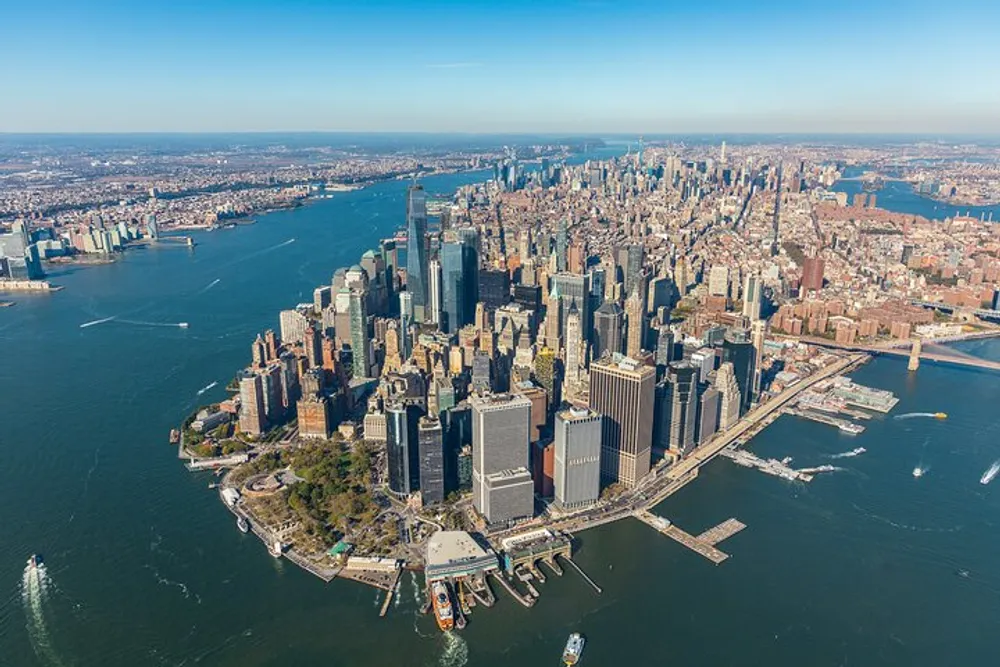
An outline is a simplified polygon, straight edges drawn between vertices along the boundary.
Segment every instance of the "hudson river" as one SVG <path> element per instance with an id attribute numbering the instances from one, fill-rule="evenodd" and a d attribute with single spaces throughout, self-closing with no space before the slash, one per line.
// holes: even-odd
<path id="1" fill-rule="evenodd" d="M 589 638 L 582 665 L 915 666 L 995 664 L 995 630 L 1000 622 L 1000 480 L 983 487 L 978 478 L 1000 454 L 1000 374 L 925 364 L 914 377 L 906 375 L 905 360 L 878 359 L 854 375 L 862 383 L 895 391 L 902 401 L 892 414 L 944 411 L 949 419 L 875 417 L 859 437 L 785 415 L 751 444 L 760 455 L 794 458 L 799 467 L 832 463 L 844 468 L 803 486 L 715 460 L 695 482 L 657 509 L 693 534 L 734 516 L 749 527 L 720 546 L 733 557 L 718 567 L 633 519 L 579 535 L 577 560 L 605 591 L 598 596 L 574 572 L 548 577 L 536 607 L 527 611 L 498 589 L 499 605 L 475 612 L 465 633 L 443 637 L 430 617 L 417 614 L 420 580 L 406 574 L 398 603 L 380 620 L 376 590 L 344 580 L 328 584 L 268 554 L 258 539 L 239 533 L 230 514 L 207 488 L 211 475 L 187 473 L 166 441 L 168 431 L 199 403 L 222 399 L 226 382 L 249 358 L 254 333 L 277 324 L 277 311 L 311 299 L 312 289 L 401 224 L 405 183 L 397 180 L 265 217 L 252 226 L 197 235 L 197 248 L 165 247 L 131 251 L 114 265 L 69 269 L 50 278 L 67 289 L 48 296 L 15 296 L 16 307 L 0 310 L 0 418 L 0 664 L 14 667 L 179 665 L 384 667 L 448 665 L 546 667 L 557 665 L 568 632 L 581 631 Z M 36 551 L 46 557 L 47 581 L 25 587 L 25 559 Z M 424 178 L 429 191 L 445 193 L 483 173 Z M 972 353 L 1000 360 L 1000 343 L 984 342 L 963 346 Z M 858 446 L 869 450 L 858 457 L 830 458 Z M 918 464 L 928 470 L 920 480 L 910 474 Z"/>

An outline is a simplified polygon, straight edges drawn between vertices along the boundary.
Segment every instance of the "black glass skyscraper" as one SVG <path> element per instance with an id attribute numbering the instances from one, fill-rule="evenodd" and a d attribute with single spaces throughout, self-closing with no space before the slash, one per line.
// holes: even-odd
<path id="1" fill-rule="evenodd" d="M 408 188 L 407 201 L 407 290 L 411 292 L 415 320 L 421 322 L 426 318 L 425 311 L 428 305 L 427 290 L 428 251 L 426 195 L 422 186 L 414 184 Z"/>
<path id="2" fill-rule="evenodd" d="M 390 491 L 401 494 L 410 494 L 420 489 L 420 469 L 418 435 L 418 423 L 423 411 L 416 405 L 397 403 L 386 407 L 388 480 Z"/>
<path id="3" fill-rule="evenodd" d="M 740 332 L 726 335 L 723 344 L 722 362 L 732 362 L 734 369 L 734 374 L 741 393 L 741 404 L 740 415 L 744 414 L 750 407 L 754 399 L 753 392 L 753 381 L 755 370 L 755 350 L 746 332 Z"/>

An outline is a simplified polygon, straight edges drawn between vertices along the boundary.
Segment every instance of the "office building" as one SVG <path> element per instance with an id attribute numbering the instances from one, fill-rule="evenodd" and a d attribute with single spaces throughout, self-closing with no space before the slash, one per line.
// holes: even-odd
<path id="1" fill-rule="evenodd" d="M 735 376 L 739 387 L 741 398 L 741 405 L 740 412 L 741 416 L 749 409 L 754 399 L 753 390 L 755 371 L 755 360 L 756 354 L 752 343 L 747 336 L 747 331 L 731 332 L 725 336 L 722 348 L 722 361 L 732 363 Z"/>
<path id="2" fill-rule="evenodd" d="M 266 426 L 263 387 L 263 381 L 260 375 L 254 373 L 240 379 L 240 398 L 239 425 L 241 432 L 253 435 L 261 435 L 265 430 Z"/>
<path id="3" fill-rule="evenodd" d="M 426 310 L 428 306 L 427 281 L 429 250 L 427 234 L 427 221 L 426 194 L 422 186 L 413 183 L 407 190 L 407 289 L 413 296 L 414 319 L 418 322 L 424 322 L 426 315 Z"/>
<path id="4" fill-rule="evenodd" d="M 507 271 L 499 269 L 481 269 L 479 273 L 479 281 L 478 298 L 488 310 L 493 311 L 510 302 L 510 283 Z"/>
<path id="5" fill-rule="evenodd" d="M 478 236 L 474 230 L 457 230 L 449 230 L 441 249 L 442 310 L 440 317 L 439 328 L 445 333 L 454 333 L 464 326 L 472 322 L 478 300 Z"/>
<path id="6" fill-rule="evenodd" d="M 575 304 L 581 318 L 583 337 L 588 338 L 593 325 L 590 309 L 590 276 L 564 273 L 560 273 L 551 277 L 550 305 L 553 299 L 558 299 L 561 305 L 561 320 L 558 328 L 558 332 L 564 332 L 571 305 Z"/>
<path id="7" fill-rule="evenodd" d="M 331 433 L 331 420 L 329 399 L 321 394 L 312 394 L 303 397 L 296 403 L 297 417 L 297 423 L 300 437 L 307 438 L 328 439 Z"/>
<path id="8" fill-rule="evenodd" d="M 824 280 L 825 262 L 823 258 L 817 256 L 815 257 L 808 257 L 804 259 L 802 278 L 800 285 L 800 293 L 804 295 L 809 292 L 822 289 Z"/>
<path id="9" fill-rule="evenodd" d="M 599 414 L 585 409 L 574 407 L 557 413 L 555 421 L 554 456 L 553 477 L 555 503 L 562 508 L 573 508 L 591 504 L 598 500 L 600 491 L 600 470 L 602 419 Z"/>
<path id="10" fill-rule="evenodd" d="M 529 458 L 528 446 L 531 402 L 526 397 L 507 394 L 489 394 L 482 396 L 473 396 L 468 399 L 472 409 L 473 495 L 474 507 L 491 523 L 503 522 L 513 517 L 502 518 L 507 512 L 492 514 L 488 511 L 491 506 L 489 495 L 492 487 L 506 495 L 512 489 L 516 490 L 520 478 L 509 476 L 495 479 L 493 487 L 488 486 L 486 481 L 489 476 L 512 471 L 523 471 L 528 481 L 527 491 L 529 498 L 532 494 L 531 477 L 528 472 Z"/>
<path id="11" fill-rule="evenodd" d="M 592 337 L 592 358 L 596 360 L 622 352 L 623 333 L 625 326 L 623 309 L 616 303 L 609 301 L 602 304 L 594 313 L 594 327 Z"/>
<path id="12" fill-rule="evenodd" d="M 606 483 L 619 483 L 631 488 L 649 472 L 652 441 L 655 385 L 655 369 L 628 358 L 611 358 L 592 363 L 590 371 L 590 408 L 603 415 L 601 467 L 602 480 Z"/>
<path id="13" fill-rule="evenodd" d="M 743 316 L 749 318 L 750 322 L 755 322 L 761 318 L 762 306 L 762 283 L 759 275 L 750 272 L 745 278 L 743 292 Z"/>
<path id="14" fill-rule="evenodd" d="M 440 324 L 441 320 L 442 304 L 442 268 L 439 259 L 434 259 L 429 262 L 428 275 L 428 305 L 425 320 L 429 324 Z"/>
<path id="15" fill-rule="evenodd" d="M 720 393 L 719 416 L 719 430 L 724 431 L 735 425 L 739 421 L 742 401 L 739 385 L 736 378 L 733 364 L 729 362 L 723 362 L 717 372 L 714 384 Z"/>
<path id="16" fill-rule="evenodd" d="M 490 525 L 503 525 L 515 520 L 530 518 L 534 512 L 533 480 L 527 467 L 484 475 L 482 482 L 482 506 L 477 508 Z M 473 483 L 475 489 L 475 477 Z"/>
<path id="17" fill-rule="evenodd" d="M 632 358 L 638 358 L 643 348 L 647 329 L 646 315 L 638 289 L 634 290 L 626 300 L 625 311 L 628 324 L 626 346 L 626 355 Z"/>
<path id="18" fill-rule="evenodd" d="M 386 406 L 386 422 L 388 481 L 390 490 L 401 495 L 408 495 L 420 489 L 419 431 L 418 427 L 422 411 L 417 405 L 403 402 L 394 402 Z"/>
<path id="19" fill-rule="evenodd" d="M 695 444 L 700 445 L 706 442 L 717 432 L 719 423 L 719 414 L 721 399 L 721 394 L 715 387 L 709 384 L 698 384 L 699 391 L 696 434 L 695 432 Z"/>
<path id="20" fill-rule="evenodd" d="M 565 334 L 565 381 L 568 388 L 574 390 L 579 388 L 581 380 L 581 373 L 585 357 L 584 346 L 582 340 L 582 326 L 580 314 L 575 305 L 571 304 L 567 319 Z"/>
<path id="21" fill-rule="evenodd" d="M 365 293 L 353 288 L 350 293 L 349 319 L 353 377 L 357 379 L 368 377 L 370 370 L 370 340 L 368 330 L 368 324 Z"/>
<path id="22" fill-rule="evenodd" d="M 729 297 L 729 268 L 724 265 L 718 265 L 712 267 L 709 273 L 708 290 L 710 296 Z"/>
<path id="23" fill-rule="evenodd" d="M 303 314 L 296 310 L 282 310 L 279 315 L 281 341 L 286 344 L 291 345 L 303 342 L 306 328 L 309 326 L 309 321 Z"/>
<path id="24" fill-rule="evenodd" d="M 419 481 L 422 500 L 425 505 L 443 502 L 445 495 L 445 456 L 442 424 L 436 415 L 428 415 L 419 419 L 418 426 L 419 475 Z"/>
<path id="25" fill-rule="evenodd" d="M 698 369 L 687 362 L 681 361 L 669 364 L 665 378 L 657 385 L 656 417 L 657 445 L 675 458 L 684 457 L 692 451 L 695 445 L 696 425 L 698 402 L 697 387 Z"/>

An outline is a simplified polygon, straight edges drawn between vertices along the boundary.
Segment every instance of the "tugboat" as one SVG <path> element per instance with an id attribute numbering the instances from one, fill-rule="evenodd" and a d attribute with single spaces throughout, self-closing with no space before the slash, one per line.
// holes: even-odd
<path id="1" fill-rule="evenodd" d="M 436 620 L 439 627 L 442 631 L 446 631 L 451 630 L 454 625 L 454 616 L 449 594 L 446 585 L 441 581 L 435 581 L 432 586 L 432 602 Z"/>
<path id="2" fill-rule="evenodd" d="M 250 528 L 249 523 L 245 517 L 239 516 L 237 520 L 237 525 L 240 531 L 244 533 L 248 533 Z"/>
<path id="3" fill-rule="evenodd" d="M 585 642 L 583 636 L 579 633 L 574 632 L 569 636 L 564 650 L 562 659 L 565 665 L 570 666 L 577 664 L 582 654 Z"/>

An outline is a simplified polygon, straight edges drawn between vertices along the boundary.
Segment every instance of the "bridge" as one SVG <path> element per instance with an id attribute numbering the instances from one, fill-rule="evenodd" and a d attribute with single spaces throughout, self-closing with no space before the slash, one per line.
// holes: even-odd
<path id="1" fill-rule="evenodd" d="M 936 302 L 913 299 L 910 304 L 946 313 L 963 312 L 967 312 L 981 319 L 991 321 L 1000 321 L 1000 310 L 978 308 L 974 309 L 965 308 L 940 302 Z"/>
<path id="2" fill-rule="evenodd" d="M 1000 330 L 936 339 L 917 339 L 896 341 L 887 345 L 874 345 L 842 344 L 827 339 L 808 337 L 799 338 L 802 342 L 822 347 L 868 353 L 872 355 L 883 354 L 907 358 L 911 358 L 915 340 L 921 341 L 916 350 L 919 359 L 960 366 L 1000 371 L 1000 362 L 984 359 L 941 344 L 947 342 L 953 342 L 1000 336 Z"/>

